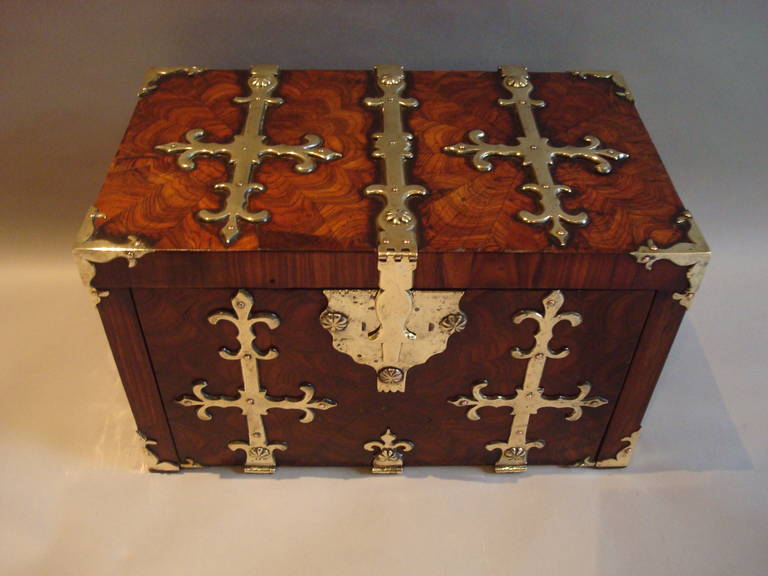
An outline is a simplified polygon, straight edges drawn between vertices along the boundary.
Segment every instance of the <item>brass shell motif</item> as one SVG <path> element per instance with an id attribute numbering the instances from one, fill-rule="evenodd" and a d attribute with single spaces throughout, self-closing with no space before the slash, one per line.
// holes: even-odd
<path id="1" fill-rule="evenodd" d="M 410 452 L 414 447 L 414 443 L 406 440 L 398 440 L 396 435 L 388 428 L 385 433 L 381 436 L 381 441 L 374 441 L 368 442 L 363 446 L 366 451 L 373 452 L 377 452 L 372 463 L 372 473 L 377 474 L 397 474 L 403 472 L 403 462 L 404 452 Z"/>

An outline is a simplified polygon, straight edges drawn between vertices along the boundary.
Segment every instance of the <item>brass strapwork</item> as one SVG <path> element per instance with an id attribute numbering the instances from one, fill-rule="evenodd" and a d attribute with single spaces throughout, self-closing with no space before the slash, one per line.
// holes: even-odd
<path id="1" fill-rule="evenodd" d="M 561 246 L 565 246 L 570 236 L 563 223 L 584 226 L 589 222 L 586 212 L 570 213 L 561 205 L 560 194 L 573 192 L 569 186 L 555 183 L 551 170 L 557 157 L 583 158 L 593 162 L 598 173 L 607 174 L 613 169 L 609 160 L 622 160 L 628 158 L 627 154 L 611 148 L 602 148 L 599 138 L 589 135 L 583 136 L 586 146 L 553 146 L 546 137 L 541 137 L 533 111 L 533 107 L 545 107 L 544 101 L 531 98 L 533 87 L 525 67 L 501 66 L 502 86 L 511 94 L 511 98 L 499 98 L 498 105 L 514 108 L 525 135 L 517 139 L 516 145 L 490 144 L 484 141 L 485 133 L 479 128 L 468 133 L 469 143 L 462 142 L 444 147 L 444 151 L 459 155 L 472 155 L 473 166 L 480 171 L 491 171 L 494 165 L 487 159 L 494 156 L 520 158 L 523 166 L 531 168 L 533 181 L 522 185 L 521 190 L 535 194 L 538 198 L 539 212 L 519 211 L 518 218 L 528 224 L 548 224 L 550 236 Z"/>
<path id="2" fill-rule="evenodd" d="M 527 455 L 530 448 L 543 448 L 544 440 L 527 441 L 527 433 L 530 417 L 542 409 L 551 408 L 571 410 L 566 420 L 575 421 L 581 418 L 583 407 L 600 407 L 608 401 L 598 396 L 588 397 L 592 385 L 588 382 L 577 385 L 578 395 L 570 397 L 551 397 L 543 395 L 542 378 L 547 359 L 562 359 L 570 353 L 567 347 L 553 352 L 549 347 L 554 327 L 561 322 L 566 322 L 575 327 L 581 324 L 582 317 L 576 312 L 558 313 L 564 302 L 563 294 L 556 289 L 543 299 L 544 314 L 531 310 L 521 310 L 515 316 L 513 321 L 517 324 L 529 319 L 534 320 L 539 326 L 533 349 L 525 351 L 515 347 L 511 351 L 512 358 L 528 360 L 523 386 L 516 389 L 514 396 L 486 396 L 482 391 L 490 384 L 486 379 L 473 386 L 471 397 L 461 397 L 449 402 L 458 407 L 468 407 L 467 416 L 470 420 L 480 420 L 479 410 L 488 407 L 511 409 L 513 417 L 508 440 L 488 443 L 485 448 L 490 451 L 500 450 L 501 454 L 495 466 L 496 473 L 511 473 L 522 472 L 527 469 Z"/>
<path id="3" fill-rule="evenodd" d="M 407 371 L 445 349 L 449 336 L 465 328 L 466 318 L 457 306 L 464 292 L 412 292 L 413 276 L 417 266 L 417 218 L 408 205 L 409 198 L 427 195 L 427 190 L 421 186 L 407 183 L 406 162 L 413 157 L 412 136 L 404 127 L 403 110 L 417 108 L 418 100 L 403 95 L 407 82 L 401 66 L 376 66 L 377 83 L 382 95 L 364 100 L 367 106 L 381 110 L 382 130 L 373 135 L 374 145 L 373 157 L 381 161 L 382 182 L 367 186 L 365 195 L 382 198 L 383 206 L 377 218 L 379 289 L 374 291 L 364 290 L 326 290 L 329 306 L 321 315 L 321 324 L 333 335 L 334 348 L 351 356 L 356 362 L 370 366 L 377 371 L 377 390 L 384 392 L 404 392 Z"/>
<path id="4" fill-rule="evenodd" d="M 701 284 L 707 266 L 711 257 L 711 253 L 708 245 L 690 212 L 685 210 L 676 219 L 676 225 L 688 228 L 687 235 L 690 242 L 681 242 L 666 248 L 659 248 L 653 240 L 649 239 L 635 251 L 630 254 L 648 270 L 652 270 L 654 263 L 660 260 L 668 260 L 679 266 L 689 267 L 686 274 L 689 284 L 688 289 L 682 293 L 676 293 L 672 296 L 685 308 L 689 308 Z"/>
<path id="5" fill-rule="evenodd" d="M 252 66 L 248 83 L 250 94 L 234 98 L 234 103 L 247 105 L 246 119 L 242 131 L 229 143 L 210 143 L 202 141 L 206 133 L 201 129 L 192 129 L 185 134 L 185 142 L 173 142 L 157 146 L 158 150 L 168 153 L 180 153 L 177 164 L 184 170 L 195 169 L 195 158 L 200 155 L 229 156 L 230 180 L 214 185 L 214 190 L 225 197 L 224 205 L 219 211 L 202 210 L 196 215 L 204 222 L 226 221 L 220 233 L 225 244 L 229 245 L 236 240 L 240 232 L 240 220 L 255 223 L 267 222 L 272 217 L 268 209 L 252 213 L 248 208 L 248 200 L 251 194 L 265 191 L 264 185 L 251 180 L 253 170 L 267 157 L 287 157 L 295 160 L 294 170 L 301 174 L 312 172 L 316 167 L 316 161 L 329 161 L 341 157 L 340 153 L 324 147 L 322 138 L 313 134 L 305 134 L 303 144 L 294 146 L 268 143 L 263 131 L 266 114 L 268 107 L 282 105 L 283 99 L 271 95 L 278 85 L 278 67 L 273 65 Z"/>
<path id="6" fill-rule="evenodd" d="M 314 399 L 314 388 L 310 383 L 300 386 L 302 397 L 272 397 L 260 383 L 258 365 L 258 360 L 270 360 L 279 356 L 276 347 L 263 350 L 257 347 L 253 326 L 260 323 L 271 329 L 277 328 L 280 322 L 278 316 L 270 312 L 253 312 L 253 298 L 247 290 L 241 289 L 231 300 L 233 309 L 215 312 L 209 316 L 209 322 L 214 325 L 221 321 L 231 322 L 237 329 L 238 349 L 221 348 L 219 355 L 226 360 L 240 361 L 243 384 L 236 398 L 209 395 L 204 391 L 208 383 L 204 380 L 196 382 L 193 387 L 193 397 L 185 396 L 176 401 L 183 406 L 197 408 L 197 416 L 202 420 L 212 420 L 209 408 L 239 408 L 246 419 L 248 430 L 248 441 L 232 441 L 227 445 L 232 451 L 241 450 L 246 454 L 244 472 L 249 473 L 273 473 L 276 466 L 274 450 L 287 450 L 285 443 L 269 443 L 263 419 L 270 409 L 297 410 L 303 412 L 300 422 L 308 423 L 314 420 L 315 410 L 328 410 L 336 405 L 334 401 L 327 399 Z"/>
<path id="7" fill-rule="evenodd" d="M 373 441 L 365 443 L 363 447 L 367 451 L 372 452 L 376 452 L 372 464 L 372 473 L 377 474 L 397 474 L 403 472 L 403 453 L 411 451 L 414 447 L 414 443 L 406 440 L 398 440 L 396 435 L 388 428 L 381 437 L 381 441 Z"/>
<path id="8" fill-rule="evenodd" d="M 405 172 L 405 162 L 412 157 L 412 135 L 404 130 L 401 108 L 416 108 L 419 104 L 416 99 L 402 96 L 406 86 L 403 68 L 396 66 L 377 66 L 377 85 L 382 90 L 383 96 L 364 100 L 367 106 L 381 108 L 383 129 L 373 136 L 375 144 L 373 157 L 382 160 L 384 183 L 368 186 L 364 193 L 369 196 L 377 196 L 384 199 L 384 205 L 377 219 L 378 241 L 379 291 L 374 301 L 379 323 L 369 334 L 370 340 L 379 342 L 384 365 L 378 370 L 378 390 L 383 391 L 404 391 L 407 368 L 400 361 L 401 349 L 417 336 L 405 325 L 413 309 L 412 284 L 417 262 L 416 218 L 407 205 L 410 197 L 427 195 L 427 190 L 421 186 L 407 184 Z"/>

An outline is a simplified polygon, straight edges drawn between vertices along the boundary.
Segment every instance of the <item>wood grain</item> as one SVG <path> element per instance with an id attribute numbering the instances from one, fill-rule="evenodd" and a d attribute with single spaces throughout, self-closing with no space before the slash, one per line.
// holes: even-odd
<path id="1" fill-rule="evenodd" d="M 226 179 L 226 161 L 201 157 L 195 170 L 185 172 L 176 165 L 176 157 L 155 150 L 156 145 L 181 140 L 186 130 L 204 128 L 207 141 L 227 142 L 241 129 L 244 108 L 231 102 L 245 91 L 246 71 L 211 71 L 192 77 L 170 77 L 153 93 L 140 99 L 96 204 L 108 217 L 104 230 L 113 235 L 140 234 L 155 242 L 155 248 L 228 251 L 374 251 L 373 218 L 378 209 L 377 200 L 363 198 L 362 189 L 378 180 L 376 166 L 370 157 L 371 139 L 378 117 L 362 105 L 363 97 L 377 94 L 369 71 L 282 71 L 277 92 L 286 103 L 269 109 L 265 131 L 272 142 L 297 144 L 305 133 L 319 134 L 330 148 L 343 152 L 343 159 L 320 164 L 312 175 L 295 174 L 288 160 L 265 159 L 254 177 L 268 187 L 266 193 L 253 195 L 249 206 L 254 210 L 265 208 L 272 212 L 272 222 L 260 226 L 245 225 L 241 239 L 227 249 L 217 235 L 218 225 L 201 223 L 193 215 L 200 209 L 217 209 L 221 199 L 212 186 Z M 408 93 L 420 100 L 420 108 L 406 113 L 406 122 L 416 141 L 411 179 L 431 191 L 429 199 L 413 202 L 422 224 L 421 251 L 434 253 L 485 252 L 627 253 L 652 235 L 661 243 L 676 241 L 681 235 L 671 225 L 682 206 L 633 104 L 616 96 L 610 82 L 594 79 L 582 80 L 566 74 L 532 74 L 536 97 L 546 100 L 548 107 L 536 112 L 542 134 L 557 144 L 578 144 L 587 133 L 631 155 L 609 175 L 599 175 L 583 159 L 557 162 L 556 180 L 575 189 L 564 202 L 569 211 L 586 210 L 593 221 L 586 228 L 574 229 L 573 240 L 565 250 L 551 245 L 544 229 L 523 224 L 515 218 L 516 211 L 535 208 L 533 199 L 518 190 L 529 176 L 517 160 L 494 160 L 497 169 L 483 174 L 472 168 L 467 158 L 446 155 L 441 147 L 464 140 L 468 131 L 479 127 L 487 132 L 489 142 L 513 144 L 520 133 L 509 111 L 498 106 L 495 99 L 505 95 L 494 72 L 409 72 Z"/>
<path id="2" fill-rule="evenodd" d="M 488 392 L 509 395 L 521 384 L 526 362 L 510 358 L 511 347 L 532 345 L 535 323 L 514 324 L 511 319 L 519 309 L 540 308 L 544 291 L 468 291 L 460 303 L 470 320 L 466 330 L 452 337 L 446 351 L 410 371 L 406 394 L 376 393 L 375 372 L 333 349 L 330 336 L 320 325 L 317 318 L 327 303 L 321 292 L 298 290 L 253 290 L 255 309 L 275 311 L 283 321 L 275 332 L 256 327 L 260 347 L 274 345 L 281 351 L 278 359 L 260 362 L 262 382 L 272 395 L 297 396 L 300 383 L 312 382 L 319 397 L 335 399 L 339 406 L 317 414 L 314 422 L 300 425 L 296 411 L 272 410 L 265 418 L 270 441 L 287 441 L 289 450 L 276 456 L 283 465 L 370 465 L 371 455 L 361 445 L 380 436 L 389 426 L 400 437 L 414 441 L 417 447 L 406 457 L 406 465 L 492 464 L 498 455 L 484 449 L 487 442 L 506 438 L 512 418 L 507 409 L 483 409 L 479 422 L 466 419 L 466 410 L 447 403 L 449 399 L 468 394 L 476 381 L 485 378 L 492 382 Z M 237 465 L 244 457 L 226 448 L 229 441 L 246 439 L 245 421 L 238 409 L 211 409 L 212 421 L 199 420 L 194 409 L 181 406 L 175 401 L 191 392 L 193 380 L 208 380 L 207 393 L 233 395 L 241 385 L 239 362 L 222 360 L 217 353 L 222 346 L 237 347 L 232 326 L 211 326 L 206 319 L 212 311 L 229 308 L 232 289 L 200 290 L 136 289 L 134 293 L 171 426 L 182 458 L 190 457 L 209 465 Z M 553 347 L 567 346 L 573 351 L 568 358 L 547 363 L 543 384 L 546 394 L 575 394 L 577 383 L 592 382 L 592 393 L 607 398 L 608 406 L 585 410 L 581 421 L 565 422 L 565 410 L 543 410 L 531 420 L 529 438 L 546 440 L 545 449 L 531 451 L 531 463 L 569 464 L 588 456 L 595 457 L 621 388 L 652 298 L 652 291 L 569 291 L 563 310 L 581 312 L 585 322 L 577 328 L 557 327 Z"/>
<path id="3" fill-rule="evenodd" d="M 99 265 L 94 285 L 100 287 L 216 287 L 249 286 L 263 288 L 377 288 L 378 282 L 375 254 L 371 252 L 227 252 L 160 251 L 143 257 L 133 269 L 122 259 Z M 452 253 L 420 253 L 414 288 L 424 290 L 453 289 L 529 289 L 541 288 L 588 289 L 656 289 L 684 291 L 688 284 L 685 276 L 686 270 L 667 261 L 658 261 L 650 272 L 629 254 L 593 254 L 521 253 L 517 254 L 456 252 Z"/>
<path id="4" fill-rule="evenodd" d="M 669 293 L 686 289 L 685 268 L 660 260 L 649 272 L 629 254 L 651 237 L 661 248 L 685 239 L 673 222 L 683 207 L 633 104 L 617 96 L 610 81 L 576 78 L 566 74 L 531 74 L 535 96 L 548 104 L 535 113 L 541 134 L 557 145 L 580 145 L 586 134 L 631 155 L 608 175 L 599 174 L 584 160 L 561 160 L 554 168 L 555 180 L 574 189 L 563 201 L 569 212 L 588 211 L 592 222 L 585 228 L 571 228 L 572 240 L 565 249 L 552 244 L 544 228 L 522 224 L 515 216 L 519 210 L 535 210 L 535 200 L 519 190 L 530 176 L 518 160 L 493 158 L 494 171 L 479 173 L 466 157 L 447 156 L 441 148 L 465 140 L 469 130 L 483 129 L 490 143 L 513 143 L 522 133 L 512 112 L 497 105 L 497 98 L 507 96 L 494 72 L 409 72 L 407 94 L 419 99 L 420 108 L 405 113 L 406 125 L 414 135 L 415 158 L 409 163 L 409 181 L 426 186 L 431 195 L 413 203 L 420 222 L 420 255 L 413 285 L 420 290 L 467 289 L 461 304 L 470 317 L 469 329 L 453 337 L 446 352 L 411 370 L 406 395 L 379 395 L 372 370 L 335 351 L 317 319 L 326 302 L 320 290 L 377 287 L 374 220 L 379 203 L 362 195 L 366 185 L 382 180 L 371 154 L 371 139 L 381 119 L 363 106 L 364 97 L 378 94 L 370 71 L 282 71 L 276 92 L 286 103 L 268 110 L 265 132 L 272 143 L 298 144 L 306 133 L 318 134 L 329 148 L 342 152 L 343 158 L 319 164 L 311 175 L 296 174 L 289 160 L 266 158 L 253 175 L 267 190 L 250 198 L 250 210 L 269 209 L 273 220 L 260 226 L 244 224 L 241 238 L 229 248 L 220 241 L 217 224 L 200 223 L 195 212 L 221 206 L 212 186 L 227 179 L 227 163 L 222 158 L 200 158 L 194 171 L 180 170 L 175 157 L 156 151 L 156 145 L 182 140 L 186 131 L 201 127 L 209 142 L 228 142 L 242 129 L 244 109 L 231 101 L 243 93 L 248 72 L 215 70 L 191 77 L 171 77 L 139 102 L 96 203 L 108 217 L 99 232 L 108 236 L 140 235 L 158 249 L 129 270 L 124 258 L 98 265 L 94 285 L 114 292 L 99 308 L 139 427 L 159 442 L 157 455 L 166 460 L 191 457 L 206 464 L 237 464 L 243 455 L 227 450 L 227 442 L 245 437 L 245 423 L 238 410 L 213 409 L 214 419 L 206 423 L 176 403 L 196 379 L 207 378 L 211 394 L 234 394 L 241 382 L 238 364 L 220 359 L 217 349 L 232 342 L 232 334 L 205 321 L 211 310 L 227 308 L 233 291 L 242 286 L 252 290 L 259 306 L 277 312 L 284 320 L 277 332 L 258 335 L 264 346 L 272 342 L 282 350 L 279 359 L 262 363 L 262 379 L 272 395 L 297 395 L 300 383 L 311 381 L 319 393 L 340 403 L 308 425 L 297 424 L 297 414 L 276 410 L 265 417 L 271 440 L 288 442 L 290 451 L 278 455 L 281 464 L 336 464 L 367 466 L 372 456 L 361 448 L 389 428 L 417 444 L 406 464 L 492 464 L 497 456 L 483 449 L 487 442 L 505 438 L 511 418 L 506 410 L 482 410 L 480 422 L 471 421 L 446 399 L 468 394 L 476 380 L 490 378 L 488 393 L 510 394 L 521 380 L 525 363 L 509 358 L 510 347 L 530 343 L 533 327 L 510 322 L 516 309 L 537 308 L 546 290 L 566 290 L 566 308 L 583 313 L 585 325 L 555 335 L 574 351 L 566 360 L 548 363 L 544 385 L 547 394 L 574 394 L 576 384 L 587 378 L 610 403 L 569 424 L 557 410 L 544 410 L 532 419 L 529 438 L 547 440 L 545 449 L 531 451 L 530 462 L 568 464 L 584 458 L 612 458 L 623 445 L 621 439 L 637 429 L 684 311 Z"/>
<path id="5" fill-rule="evenodd" d="M 157 442 L 151 449 L 161 461 L 179 462 L 178 457 L 146 346 L 130 290 L 115 289 L 97 305 L 120 377 L 136 423 L 137 429 L 148 438 Z"/>
<path id="6" fill-rule="evenodd" d="M 655 297 L 624 387 L 599 452 L 598 460 L 614 458 L 620 450 L 628 446 L 622 439 L 640 429 L 643 417 L 686 310 L 674 299 L 671 293 L 657 292 Z"/>

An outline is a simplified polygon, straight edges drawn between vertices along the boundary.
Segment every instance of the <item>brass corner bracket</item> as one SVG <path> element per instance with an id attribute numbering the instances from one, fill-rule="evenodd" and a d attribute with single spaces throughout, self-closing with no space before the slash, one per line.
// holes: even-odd
<path id="1" fill-rule="evenodd" d="M 143 444 L 143 451 L 145 464 L 148 470 L 154 472 L 177 472 L 181 469 L 178 463 L 167 461 L 161 461 L 152 450 L 152 447 L 157 445 L 156 441 L 149 438 L 143 433 L 140 431 L 136 431 Z"/>
<path id="2" fill-rule="evenodd" d="M 627 101 L 634 102 L 634 96 L 629 87 L 622 73 L 617 71 L 605 70 L 574 70 L 570 72 L 572 75 L 582 79 L 586 79 L 590 77 L 600 79 L 605 79 L 611 81 L 614 85 L 616 89 L 615 94 L 620 97 L 626 99 Z"/>
<path id="3" fill-rule="evenodd" d="M 191 129 L 185 135 L 185 142 L 172 142 L 156 146 L 157 150 L 170 154 L 178 154 L 177 165 L 184 170 L 192 170 L 196 167 L 195 158 L 204 155 L 217 157 L 228 156 L 228 163 L 231 168 L 229 181 L 215 184 L 214 191 L 224 196 L 224 206 L 218 211 L 204 210 L 197 212 L 197 218 L 206 223 L 226 222 L 219 232 L 222 240 L 227 247 L 236 241 L 240 233 L 240 222 L 263 223 L 270 221 L 271 214 L 268 210 L 250 211 L 248 205 L 251 194 L 265 192 L 265 186 L 252 180 L 252 174 L 265 157 L 286 157 L 295 161 L 294 171 L 300 174 L 306 174 L 315 170 L 317 162 L 331 161 L 341 157 L 339 153 L 323 146 L 323 138 L 313 134 L 304 134 L 303 143 L 298 145 L 270 144 L 264 132 L 264 124 L 268 107 L 282 105 L 284 99 L 271 95 L 279 83 L 277 65 L 259 65 L 251 68 L 248 84 L 249 94 L 232 99 L 234 103 L 247 106 L 245 123 L 240 133 L 229 143 L 210 143 L 204 141 L 205 131 L 201 129 Z"/>
<path id="4" fill-rule="evenodd" d="M 400 474 L 403 470 L 403 464 L 404 452 L 410 452 L 414 447 L 414 443 L 407 440 L 398 440 L 396 435 L 388 427 L 384 434 L 380 437 L 381 441 L 373 441 L 365 443 L 363 447 L 366 451 L 372 452 L 377 451 L 372 463 L 372 473 L 377 474 Z"/>
<path id="5" fill-rule="evenodd" d="M 129 267 L 134 267 L 138 259 L 154 251 L 151 245 L 134 235 L 129 235 L 123 243 L 104 238 L 97 238 L 98 232 L 95 221 L 107 217 L 92 205 L 88 211 L 77 234 L 72 251 L 75 258 L 82 281 L 87 287 L 96 305 L 104 298 L 109 295 L 109 291 L 96 289 L 92 284 L 96 274 L 95 264 L 108 262 L 118 258 L 127 258 Z"/>
<path id="6" fill-rule="evenodd" d="M 380 160 L 383 182 L 369 185 L 363 193 L 383 199 L 383 206 L 377 218 L 379 290 L 325 290 L 329 305 L 320 316 L 321 325 L 332 334 L 334 348 L 360 363 L 372 367 L 377 372 L 377 389 L 382 392 L 404 392 L 408 369 L 445 350 L 449 336 L 466 327 L 466 317 L 458 307 L 463 292 L 412 291 L 413 278 L 418 258 L 417 219 L 407 203 L 413 197 L 424 196 L 429 192 L 421 186 L 407 183 L 405 162 L 413 156 L 412 145 L 413 135 L 405 130 L 402 110 L 416 108 L 419 104 L 415 98 L 403 96 L 407 80 L 401 66 L 376 66 L 376 81 L 382 95 L 365 99 L 366 106 L 381 109 L 382 131 L 373 135 L 374 149 L 372 156 Z"/>
<path id="7" fill-rule="evenodd" d="M 601 174 L 609 174 L 612 170 L 611 160 L 617 161 L 628 159 L 628 154 L 612 148 L 603 148 L 600 139 L 590 135 L 583 136 L 585 146 L 555 146 L 540 134 L 533 108 L 545 107 L 545 102 L 531 97 L 533 86 L 526 68 L 521 66 L 502 66 L 500 70 L 502 87 L 509 92 L 511 97 L 497 99 L 500 106 L 513 108 L 523 130 L 523 136 L 517 138 L 516 144 L 491 144 L 484 141 L 485 133 L 479 129 L 471 130 L 467 136 L 469 142 L 460 142 L 443 148 L 444 152 L 457 155 L 472 155 L 472 164 L 476 170 L 485 172 L 493 169 L 493 164 L 487 159 L 493 157 L 513 157 L 521 160 L 523 166 L 530 168 L 533 180 L 521 186 L 521 191 L 533 193 L 538 199 L 538 212 L 521 211 L 516 215 L 523 223 L 537 225 L 548 225 L 548 233 L 558 246 L 566 246 L 570 235 L 563 223 L 579 226 L 587 226 L 589 219 L 586 212 L 570 213 L 562 205 L 560 195 L 572 193 L 571 187 L 554 182 L 552 169 L 558 157 L 586 159 L 594 164 L 595 171 Z"/>
<path id="8" fill-rule="evenodd" d="M 685 210 L 676 219 L 676 225 L 688 227 L 687 234 L 689 242 L 680 242 L 666 248 L 659 248 L 652 239 L 648 239 L 645 245 L 639 246 L 637 250 L 630 253 L 639 263 L 643 264 L 647 270 L 651 270 L 655 262 L 662 260 L 668 260 L 679 266 L 689 267 L 686 274 L 689 284 L 688 289 L 682 293 L 674 293 L 673 298 L 679 301 L 683 307 L 689 308 L 701 284 L 707 266 L 712 255 L 708 245 L 690 212 Z"/>
<path id="9" fill-rule="evenodd" d="M 639 436 L 640 428 L 628 436 L 620 440 L 628 445 L 620 449 L 614 457 L 596 461 L 592 458 L 588 457 L 572 465 L 575 467 L 614 468 L 622 468 L 629 465 L 634 446 Z"/>
<path id="10" fill-rule="evenodd" d="M 206 68 L 195 66 L 187 67 L 154 67 L 149 69 L 146 73 L 143 80 L 142 86 L 136 95 L 140 98 L 149 94 L 156 90 L 162 80 L 170 76 L 177 75 L 183 75 L 192 76 L 200 74 L 206 71 Z"/>

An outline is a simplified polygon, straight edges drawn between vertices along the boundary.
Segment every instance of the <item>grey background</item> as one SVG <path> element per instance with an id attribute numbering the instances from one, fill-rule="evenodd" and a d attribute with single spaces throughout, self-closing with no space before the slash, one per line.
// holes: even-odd
<path id="1" fill-rule="evenodd" d="M 505 573 L 529 570 L 578 574 L 765 574 L 768 566 L 768 395 L 765 377 L 768 196 L 764 136 L 768 130 L 768 10 L 765 2 L 549 2 L 531 2 L 49 2 L 0 2 L 0 194 L 0 307 L 3 311 L 0 392 L 5 398 L 0 428 L 0 562 L 4 574 L 91 573 L 205 572 L 249 567 L 268 573 Z M 500 479 L 469 470 L 410 471 L 402 478 L 370 481 L 346 471 L 284 471 L 278 481 L 204 472 L 172 479 L 131 474 L 129 450 L 116 440 L 132 426 L 99 324 L 72 265 L 68 249 L 84 211 L 94 198 L 135 103 L 135 93 L 148 66 L 179 64 L 241 69 L 258 62 L 277 62 L 284 68 L 369 68 L 375 63 L 398 62 L 412 69 L 495 69 L 500 63 L 523 63 L 536 72 L 582 68 L 623 70 L 636 97 L 638 108 L 686 204 L 698 220 L 715 253 L 708 275 L 675 345 L 648 414 L 632 468 L 620 473 L 540 469 L 521 479 Z"/>

